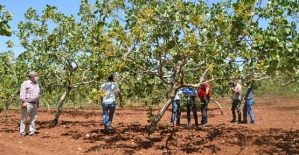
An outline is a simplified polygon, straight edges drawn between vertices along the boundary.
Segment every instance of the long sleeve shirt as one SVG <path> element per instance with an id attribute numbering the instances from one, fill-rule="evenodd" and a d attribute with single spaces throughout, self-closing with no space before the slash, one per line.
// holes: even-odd
<path id="1" fill-rule="evenodd" d="M 38 84 L 31 81 L 32 80 L 26 80 L 28 81 L 24 81 L 21 86 L 20 93 L 20 99 L 23 103 L 24 101 L 27 102 L 39 102 L 40 98 L 40 89 Z"/>

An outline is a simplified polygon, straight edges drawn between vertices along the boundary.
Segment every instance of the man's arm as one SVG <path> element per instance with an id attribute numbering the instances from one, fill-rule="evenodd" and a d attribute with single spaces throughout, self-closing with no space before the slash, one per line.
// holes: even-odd
<path id="1" fill-rule="evenodd" d="M 247 87 L 247 84 L 243 81 L 242 80 L 242 85 L 245 87 Z"/>
<path id="2" fill-rule="evenodd" d="M 235 86 L 238 88 L 232 88 L 232 91 L 235 93 L 239 95 L 241 91 L 241 86 L 239 87 Z"/>
<path id="3" fill-rule="evenodd" d="M 121 92 L 118 92 L 118 96 L 120 101 L 120 107 L 123 108 L 123 102 Z"/>
<path id="4" fill-rule="evenodd" d="M 206 98 L 210 90 L 210 85 L 207 85 L 205 94 L 205 98 Z"/>
<path id="5" fill-rule="evenodd" d="M 26 101 L 25 103 L 26 91 L 26 87 L 24 82 L 23 82 L 20 89 L 20 99 L 22 103 L 22 107 L 26 107 L 27 105 Z"/>

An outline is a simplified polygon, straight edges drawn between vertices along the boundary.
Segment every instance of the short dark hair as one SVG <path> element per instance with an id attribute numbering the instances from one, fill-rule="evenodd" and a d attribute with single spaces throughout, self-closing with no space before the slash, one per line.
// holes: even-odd
<path id="1" fill-rule="evenodd" d="M 112 81 L 114 78 L 114 74 L 110 74 L 108 77 L 108 81 Z"/>

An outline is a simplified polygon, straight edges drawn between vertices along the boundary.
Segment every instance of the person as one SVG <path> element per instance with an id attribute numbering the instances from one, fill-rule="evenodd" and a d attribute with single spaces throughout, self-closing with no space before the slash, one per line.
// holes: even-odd
<path id="1" fill-rule="evenodd" d="M 116 97 L 114 96 L 118 95 L 120 102 L 120 107 L 123 108 L 123 104 L 122 97 L 120 90 L 117 83 L 115 83 L 115 76 L 112 74 L 108 76 L 108 81 L 101 85 L 101 88 L 105 93 L 104 97 L 101 97 L 102 108 L 103 114 L 102 112 L 102 116 L 104 127 L 105 132 L 107 133 L 109 130 L 112 122 L 116 107 Z M 109 118 L 108 116 L 109 114 Z"/>
<path id="2" fill-rule="evenodd" d="M 252 82 L 252 80 L 251 80 L 246 84 L 243 80 L 242 85 L 245 87 L 247 87 L 247 89 L 246 93 L 244 97 L 245 102 L 243 108 L 243 119 L 242 123 L 248 124 L 246 123 L 248 123 L 247 118 L 247 114 L 249 114 L 251 120 L 250 124 L 256 124 L 256 121 L 252 110 L 252 106 L 254 102 L 254 95 L 253 97 L 254 92 L 254 88 Z"/>
<path id="3" fill-rule="evenodd" d="M 179 126 L 180 124 L 180 118 L 181 114 L 180 107 L 180 100 L 181 100 L 180 96 L 182 93 L 182 91 L 180 90 L 178 90 L 172 103 L 172 109 L 171 122 L 170 120 L 171 126 L 174 126 L 174 122 L 176 117 L 176 125 Z"/>
<path id="4" fill-rule="evenodd" d="M 23 137 L 26 135 L 26 130 L 25 132 L 26 126 L 26 120 L 28 116 L 30 117 L 29 136 L 33 136 L 37 135 L 35 133 L 36 129 L 35 126 L 35 122 L 37 118 L 38 114 L 38 110 L 40 97 L 40 88 L 38 84 L 38 75 L 35 71 L 31 71 L 30 73 L 29 71 L 28 77 L 29 79 L 25 81 L 21 84 L 20 93 L 20 99 L 22 103 L 22 111 L 20 125 L 20 136 Z"/>
<path id="5" fill-rule="evenodd" d="M 196 105 L 196 93 L 194 89 L 190 88 L 184 88 L 183 92 L 185 97 L 187 98 L 187 116 L 188 124 L 186 125 L 190 126 L 191 124 L 191 120 L 190 113 L 191 107 L 192 109 L 193 114 L 194 118 L 196 127 L 197 126 L 199 125 L 198 122 L 197 110 Z"/>
<path id="6" fill-rule="evenodd" d="M 232 99 L 233 97 L 232 110 L 231 108 L 232 112 L 233 118 L 231 122 L 234 123 L 241 123 L 241 113 L 240 109 L 241 101 L 241 96 L 242 88 L 240 84 L 238 83 L 238 79 L 236 78 L 234 78 L 234 82 L 232 87 L 231 88 L 231 89 L 233 93 Z M 238 119 L 239 120 L 236 120 L 236 111 L 237 109 Z"/>
<path id="7" fill-rule="evenodd" d="M 198 89 L 198 96 L 200 99 L 202 103 L 201 108 L 202 116 L 201 125 L 200 123 L 199 127 L 203 127 L 207 125 L 208 121 L 208 113 L 207 115 L 208 104 L 210 100 L 211 93 L 210 90 L 210 86 L 209 82 L 207 82 L 205 78 L 203 78 L 201 79 L 202 83 Z"/>

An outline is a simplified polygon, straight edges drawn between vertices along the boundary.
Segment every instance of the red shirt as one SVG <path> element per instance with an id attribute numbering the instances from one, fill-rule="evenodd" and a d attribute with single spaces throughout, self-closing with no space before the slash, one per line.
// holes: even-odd
<path id="1" fill-rule="evenodd" d="M 198 88 L 198 92 L 196 93 L 198 93 L 198 97 L 202 98 L 205 97 L 206 93 L 206 88 L 209 87 L 210 88 L 210 84 L 208 82 L 204 84 L 203 84 Z M 209 91 L 207 95 L 207 97 L 210 97 L 211 96 L 210 91 L 210 89 L 209 90 Z"/>

